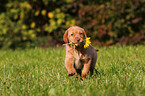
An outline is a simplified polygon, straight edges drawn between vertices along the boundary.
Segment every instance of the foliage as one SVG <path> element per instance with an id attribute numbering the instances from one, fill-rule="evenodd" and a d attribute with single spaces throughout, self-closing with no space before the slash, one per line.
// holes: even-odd
<path id="1" fill-rule="evenodd" d="M 114 44 L 119 42 L 129 44 L 144 43 L 145 35 L 145 25 L 144 14 L 145 10 L 144 7 L 145 3 L 144 0 L 124 0 L 124 3 L 120 0 L 109 0 L 111 1 L 101 0 L 98 1 L 90 0 L 53 0 L 4 0 L 0 6 L 0 48 L 11 48 L 31 46 L 31 44 L 35 38 L 41 38 L 47 36 L 51 37 L 51 39 L 55 39 L 58 42 L 62 43 L 62 37 L 66 29 L 71 26 L 77 25 L 82 27 L 86 29 L 88 35 L 96 42 L 101 42 L 98 44 L 103 44 L 107 45 Z"/>
<path id="2" fill-rule="evenodd" d="M 99 48 L 98 57 L 95 69 L 97 70 L 92 77 L 87 76 L 86 80 L 81 80 L 80 78 L 76 78 L 76 76 L 70 77 L 67 76 L 67 72 L 64 65 L 65 49 L 63 48 L 51 49 L 53 48 L 45 49 L 41 49 L 35 48 L 37 49 L 14 50 L 16 51 L 8 50 L 0 50 L 0 88 L 0 96 L 6 96 L 10 95 L 14 96 L 19 95 L 27 95 L 31 96 L 34 95 L 36 96 L 41 95 L 50 96 L 54 95 L 59 96 L 85 96 L 83 95 L 90 96 L 112 96 L 116 95 L 123 96 L 144 96 L 145 92 L 145 59 L 144 61 L 145 55 L 142 53 L 145 53 L 145 49 L 144 46 L 124 46 L 122 47 L 118 46 L 114 46 L 109 48 Z"/>
<path id="3" fill-rule="evenodd" d="M 29 13 L 32 8 L 30 4 L 27 2 L 19 3 L 15 1 L 16 2 L 13 2 L 6 4 L 7 8 L 8 11 L 4 13 L 4 12 L 0 14 L 0 20 L 1 18 L 0 25 L 0 47 L 8 48 L 11 47 L 9 48 L 14 48 L 18 46 L 19 46 L 23 47 L 22 46 L 25 41 L 33 39 L 35 36 L 36 38 L 36 34 L 33 29 L 28 26 L 25 23 L 25 19 L 26 21 L 29 17 L 28 15 L 24 15 L 28 13 Z M 32 26 L 32 25 L 31 23 L 31 27 L 35 27 L 34 26 L 34 25 Z"/>
<path id="4" fill-rule="evenodd" d="M 55 31 L 59 29 L 61 27 L 59 26 L 64 26 L 64 28 L 75 25 L 75 21 L 72 16 L 66 13 L 65 14 L 66 10 L 61 4 L 70 2 L 69 0 L 61 2 L 60 1 L 56 4 L 58 5 L 57 7 L 59 8 L 55 8 L 54 6 L 56 2 L 55 0 L 54 1 L 50 0 L 44 0 L 40 2 L 38 1 L 40 0 L 35 0 L 31 1 L 27 0 L 23 0 L 19 1 L 20 0 L 14 0 L 13 2 L 10 0 L 8 0 L 8 3 L 6 3 L 6 12 L 4 12 L 0 13 L 0 20 L 1 18 L 0 25 L 0 47 L 6 48 L 10 48 L 23 47 L 30 46 L 31 41 L 33 41 L 35 37 L 36 38 L 45 36 L 54 35 Z M 57 38 L 55 36 L 55 39 L 61 39 L 59 38 L 56 32 L 56 34 Z M 62 29 L 63 30 L 59 30 L 60 32 L 64 31 L 64 29 Z"/>
<path id="5" fill-rule="evenodd" d="M 104 40 L 107 45 L 109 44 L 113 44 L 118 42 L 124 44 L 135 44 L 143 40 L 145 40 L 145 21 L 144 14 L 145 10 L 144 5 L 145 7 L 145 1 L 143 0 L 124 0 L 122 3 L 122 0 L 112 0 L 108 1 L 102 0 L 98 0 L 100 1 L 93 2 L 92 6 L 86 5 L 78 10 L 79 16 L 77 19 L 79 25 L 81 25 L 85 28 L 87 29 L 88 33 L 93 39 L 97 39 L 100 42 L 104 43 Z"/>

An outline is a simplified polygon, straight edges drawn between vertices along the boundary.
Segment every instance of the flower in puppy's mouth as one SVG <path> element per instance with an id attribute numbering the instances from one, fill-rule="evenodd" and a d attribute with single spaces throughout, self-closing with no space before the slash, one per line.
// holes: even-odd
<path id="1" fill-rule="evenodd" d="M 85 39 L 85 43 L 84 48 L 87 48 L 91 42 L 90 39 L 90 37 L 88 37 Z"/>
<path id="2" fill-rule="evenodd" d="M 74 45 L 76 47 L 80 45 L 78 44 L 82 44 L 85 43 L 84 46 L 84 48 L 88 48 L 89 46 L 90 43 L 91 45 L 90 37 L 88 37 L 82 42 L 78 43 L 74 43 L 72 42 L 64 44 L 65 45 Z"/>

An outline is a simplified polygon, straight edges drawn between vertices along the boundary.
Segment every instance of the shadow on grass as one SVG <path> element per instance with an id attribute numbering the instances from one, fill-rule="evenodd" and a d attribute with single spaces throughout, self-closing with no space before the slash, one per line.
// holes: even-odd
<path id="1" fill-rule="evenodd" d="M 87 74 L 86 79 L 97 78 L 97 77 L 106 76 L 106 75 L 102 69 L 100 73 L 97 69 L 94 69 L 94 73 L 91 77 L 89 74 Z M 79 80 L 83 81 L 82 77 L 80 76 L 82 75 L 77 76 L 76 77 L 74 73 L 73 75 L 70 75 L 67 77 L 72 79 L 73 77 L 75 80 Z"/>
<path id="2" fill-rule="evenodd" d="M 102 74 L 96 69 L 94 69 L 95 73 L 94 71 L 94 76 L 97 76 Z"/>

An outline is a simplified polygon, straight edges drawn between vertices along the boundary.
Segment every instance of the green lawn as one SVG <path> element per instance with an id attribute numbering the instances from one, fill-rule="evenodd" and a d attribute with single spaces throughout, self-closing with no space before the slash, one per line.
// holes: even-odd
<path id="1" fill-rule="evenodd" d="M 88 74 L 87 79 L 81 80 L 81 78 L 76 78 L 76 76 L 68 77 L 67 75 L 67 71 L 64 66 L 65 48 L 58 48 L 54 49 L 52 48 L 44 49 L 34 48 L 36 49 L 14 50 L 16 51 L 8 50 L 0 50 L 0 95 L 5 95 L 18 96 L 22 95 L 29 96 L 49 95 L 50 96 L 92 96 L 112 96 L 116 95 L 123 96 L 140 96 L 145 94 L 145 46 L 141 45 L 136 46 L 122 46 L 124 47 L 117 46 L 113 46 L 108 48 L 104 47 L 99 48 L 98 56 L 98 60 L 95 69 L 97 70 L 91 78 Z"/>

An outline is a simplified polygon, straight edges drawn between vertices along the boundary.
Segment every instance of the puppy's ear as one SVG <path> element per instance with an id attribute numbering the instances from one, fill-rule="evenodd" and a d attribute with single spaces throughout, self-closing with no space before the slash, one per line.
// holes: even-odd
<path id="1" fill-rule="evenodd" d="M 63 36 L 63 41 L 66 43 L 68 43 L 68 30 L 66 30 Z"/>
<path id="2" fill-rule="evenodd" d="M 87 36 L 85 30 L 82 28 L 81 28 L 84 34 L 85 38 L 87 38 Z"/>

